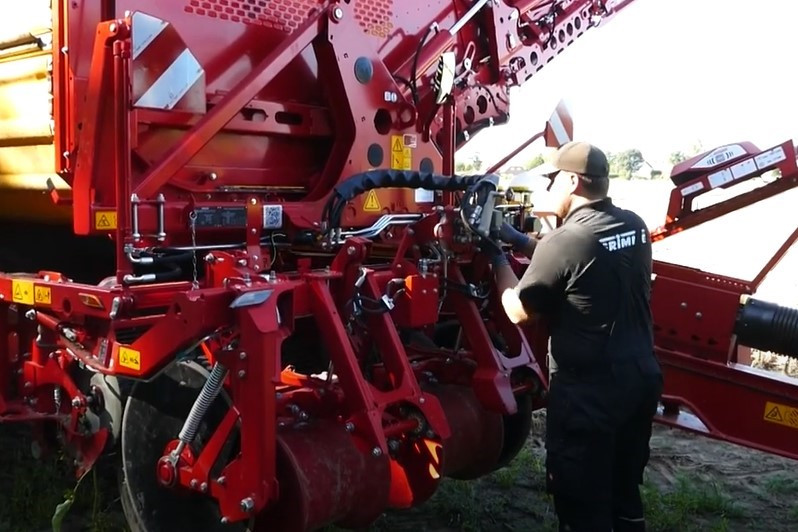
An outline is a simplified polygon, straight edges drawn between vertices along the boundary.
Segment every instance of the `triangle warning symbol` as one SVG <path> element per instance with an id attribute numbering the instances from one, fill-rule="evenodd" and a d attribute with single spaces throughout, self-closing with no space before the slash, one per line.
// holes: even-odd
<path id="1" fill-rule="evenodd" d="M 22 289 L 21 285 L 17 284 L 14 290 L 14 297 L 17 298 L 21 298 L 23 294 L 22 293 Z"/>
<path id="2" fill-rule="evenodd" d="M 375 191 L 371 190 L 368 194 L 364 203 L 363 210 L 366 211 L 380 211 L 381 209 L 380 203 L 377 196 Z"/>
<path id="3" fill-rule="evenodd" d="M 106 215 L 104 214 L 102 215 L 101 215 L 98 222 L 97 223 L 97 227 L 100 228 L 106 228 L 110 227 L 110 224 Z"/>
<path id="4" fill-rule="evenodd" d="M 404 148 L 402 136 L 395 136 L 392 145 L 392 151 L 395 152 L 402 152 Z"/>
<path id="5" fill-rule="evenodd" d="M 779 409 L 777 406 L 773 406 L 771 410 L 766 414 L 765 419 L 779 421 L 783 421 L 783 418 Z"/>

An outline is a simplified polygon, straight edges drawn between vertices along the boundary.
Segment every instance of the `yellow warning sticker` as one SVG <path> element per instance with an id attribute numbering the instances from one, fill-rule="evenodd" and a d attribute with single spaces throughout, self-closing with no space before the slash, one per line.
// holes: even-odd
<path id="1" fill-rule="evenodd" d="M 412 147 L 416 145 L 415 137 L 408 135 L 392 135 L 391 146 L 391 168 L 397 170 L 410 170 L 412 166 Z"/>
<path id="2" fill-rule="evenodd" d="M 798 429 L 798 408 L 795 408 L 788 406 L 767 401 L 765 406 L 764 413 L 764 420 L 774 423 L 783 425 L 794 429 Z"/>
<path id="3" fill-rule="evenodd" d="M 403 160 L 402 165 L 403 163 L 402 170 L 411 170 L 412 164 L 412 150 L 409 146 L 403 150 Z"/>
<path id="4" fill-rule="evenodd" d="M 391 157 L 391 168 L 395 170 L 402 170 L 404 165 L 403 154 L 401 153 L 392 152 Z"/>
<path id="5" fill-rule="evenodd" d="M 34 287 L 34 300 L 36 304 L 51 305 L 52 296 L 50 287 L 38 285 Z"/>
<path id="6" fill-rule="evenodd" d="M 12 280 L 12 298 L 13 302 L 28 305 L 34 305 L 34 288 L 33 281 L 21 280 Z"/>
<path id="7" fill-rule="evenodd" d="M 140 352 L 127 347 L 119 346 L 118 356 L 119 364 L 124 367 L 135 370 L 140 370 L 141 368 Z"/>
<path id="8" fill-rule="evenodd" d="M 363 210 L 367 212 L 381 212 L 381 206 L 375 190 L 370 190 L 368 193 L 364 203 Z"/>
<path id="9" fill-rule="evenodd" d="M 117 227 L 117 215 L 115 211 L 95 211 L 95 230 L 115 230 Z"/>

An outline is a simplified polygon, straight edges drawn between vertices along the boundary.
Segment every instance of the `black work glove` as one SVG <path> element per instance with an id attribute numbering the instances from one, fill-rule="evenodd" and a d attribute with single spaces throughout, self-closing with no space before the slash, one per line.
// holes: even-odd
<path id="1" fill-rule="evenodd" d="M 509 260 L 504 251 L 498 243 L 492 240 L 483 238 L 479 245 L 480 252 L 487 256 L 494 268 L 503 265 L 509 265 Z"/>
<path id="2" fill-rule="evenodd" d="M 510 245 L 515 250 L 525 249 L 532 238 L 519 231 L 506 222 L 503 222 L 500 231 L 500 239 Z"/>

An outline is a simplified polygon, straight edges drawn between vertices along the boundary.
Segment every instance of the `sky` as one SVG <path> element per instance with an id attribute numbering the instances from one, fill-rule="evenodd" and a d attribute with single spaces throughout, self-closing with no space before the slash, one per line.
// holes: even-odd
<path id="1" fill-rule="evenodd" d="M 478 153 L 484 162 L 493 162 L 541 127 L 560 99 L 564 99 L 574 120 L 576 139 L 589 141 L 609 152 L 638 147 L 646 160 L 659 169 L 668 164 L 668 155 L 677 150 L 688 151 L 700 141 L 705 149 L 747 140 L 764 149 L 789 140 L 798 141 L 798 102 L 787 76 L 794 76 L 794 37 L 798 30 L 798 0 L 637 0 L 599 27 L 591 29 L 511 95 L 510 123 L 479 132 L 457 156 L 462 161 Z M 542 150 L 543 144 L 536 142 L 509 164 L 524 163 Z"/>

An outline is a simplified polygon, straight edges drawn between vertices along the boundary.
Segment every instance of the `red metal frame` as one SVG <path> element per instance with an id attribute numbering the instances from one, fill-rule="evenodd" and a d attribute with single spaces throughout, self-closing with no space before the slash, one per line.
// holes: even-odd
<path id="1" fill-rule="evenodd" d="M 751 281 L 746 281 L 655 260 L 652 305 L 655 322 L 655 339 L 657 354 L 665 373 L 664 407 L 657 420 L 715 438 L 798 459 L 798 448 L 794 435 L 797 426 L 785 421 L 778 423 L 769 417 L 774 407 L 783 410 L 785 416 L 798 405 L 798 380 L 751 367 L 740 353 L 743 348 L 735 333 L 735 325 L 744 297 L 753 295 L 766 276 L 778 263 L 798 238 L 797 227 Z M 679 183 L 672 192 L 666 224 L 652 231 L 652 240 L 658 241 L 798 186 L 798 170 L 794 145 L 789 141 L 762 152 L 750 143 L 742 143 L 746 152 L 729 160 L 695 172 L 690 166 L 707 155 L 696 156 L 679 167 L 690 177 L 684 179 L 678 170 L 672 180 Z M 696 210 L 692 209 L 692 202 L 697 196 L 719 187 L 733 187 L 773 169 L 779 170 L 779 176 L 771 182 L 718 203 Z M 782 153 L 774 163 L 760 157 L 775 153 Z M 733 178 L 720 181 L 716 178 L 725 175 Z M 734 398 L 734 408 L 729 408 L 729 398 Z"/>
<path id="2" fill-rule="evenodd" d="M 265 515 L 277 528 L 302 529 L 335 520 L 364 527 L 386 508 L 408 507 L 430 498 L 443 474 L 471 479 L 498 468 L 524 405 L 545 406 L 547 333 L 544 325 L 522 328 L 512 324 L 500 308 L 495 288 L 475 294 L 490 270 L 460 225 L 456 192 L 447 191 L 422 202 L 411 189 L 378 189 L 350 200 L 343 211 L 343 227 L 368 227 L 382 214 L 417 213 L 425 215 L 411 226 L 387 228 L 378 239 L 352 238 L 331 245 L 322 232 L 321 212 L 335 186 L 348 177 L 377 167 L 454 174 L 454 155 L 479 129 L 508 120 L 508 88 L 526 81 L 588 29 L 611 17 L 632 1 L 579 0 L 558 6 L 547 0 L 522 0 L 476 4 L 466 0 L 423 2 L 411 14 L 390 1 L 249 3 L 243 15 L 219 2 L 114 1 L 57 3 L 54 9 L 53 79 L 56 169 L 72 187 L 71 194 L 50 193 L 54 201 L 72 204 L 75 234 L 102 234 L 116 241 L 115 276 L 96 286 L 76 283 L 53 271 L 0 275 L 0 421 L 56 421 L 79 456 L 78 473 L 89 469 L 109 441 L 107 428 L 88 435 L 77 430 L 93 394 L 72 377 L 88 369 L 146 385 L 182 353 L 199 353 L 229 370 L 223 389 L 232 406 L 202 449 L 183 448 L 173 469 L 164 461 L 151 465 L 164 484 L 208 494 L 229 522 Z M 767 419 L 773 404 L 798 408 L 796 383 L 742 366 L 734 326 L 742 295 L 751 294 L 798 237 L 796 229 L 751 283 L 657 261 L 653 299 L 657 352 L 666 373 L 663 422 L 798 459 L 790 426 Z M 710 170 L 676 186 L 666 225 L 651 235 L 658 240 L 797 185 L 794 147 L 783 143 L 784 160 L 758 168 L 781 170 L 780 180 L 706 210 L 691 210 L 697 183 L 711 189 Z M 200 64 L 202 83 L 188 88 L 192 102 L 155 108 L 139 105 L 140 86 L 183 50 Z M 125 281 L 140 274 L 136 252 L 196 244 L 208 250 L 192 279 L 135 285 Z M 330 361 L 326 379 L 283 366 L 285 342 L 309 319 Z M 431 79 L 440 53 L 456 52 L 456 84 L 441 104 Z M 240 209 L 240 221 L 223 227 L 196 227 L 191 216 L 204 207 Z M 240 451 L 215 478 L 210 468 L 233 433 L 238 431 Z M 141 13 L 169 39 L 153 38 L 158 54 L 142 53 Z M 448 323 L 460 328 L 453 345 L 435 346 L 432 338 Z M 280 227 L 264 226 L 263 206 L 283 208 Z M 558 143 L 549 127 L 513 151 L 500 165 L 542 135 L 550 146 Z M 337 481 L 341 468 L 351 474 L 352 486 L 342 495 Z M 278 230 L 289 244 L 302 235 L 304 243 L 278 248 Z M 474 5 L 481 6 L 461 28 L 456 24 Z M 164 457 L 181 447 L 175 440 L 164 443 Z M 354 300 L 385 306 L 356 311 Z M 743 160 L 737 158 L 711 170 L 729 169 Z M 528 262 L 514 257 L 513 265 L 519 274 Z M 205 109 L 192 98 L 205 91 Z M 729 396 L 746 401 L 729 409 Z M 55 387 L 64 399 L 56 412 Z"/>

